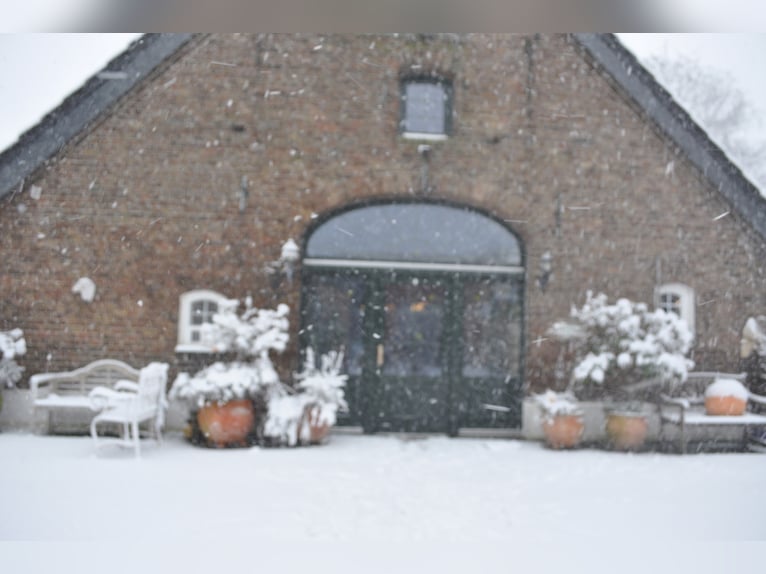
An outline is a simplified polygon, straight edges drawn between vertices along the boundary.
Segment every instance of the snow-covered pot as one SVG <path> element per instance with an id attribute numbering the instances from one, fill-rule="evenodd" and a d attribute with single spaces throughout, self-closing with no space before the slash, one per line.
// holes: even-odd
<path id="1" fill-rule="evenodd" d="M 743 415 L 746 409 L 749 393 L 746 387 L 738 381 L 733 379 L 717 379 L 706 389 L 705 396 L 705 406 L 707 415 L 722 416 L 736 416 Z"/>
<path id="2" fill-rule="evenodd" d="M 582 411 L 574 395 L 568 392 L 559 393 L 549 389 L 546 392 L 532 396 L 540 409 L 542 417 L 542 426 L 548 446 L 555 449 L 572 448 L 578 445 L 584 430 L 584 421 Z"/>
<path id="3" fill-rule="evenodd" d="M 648 422 L 646 417 L 643 413 L 624 411 L 613 411 L 607 413 L 606 432 L 611 447 L 617 450 L 634 450 L 642 447 L 645 441 L 648 430 Z"/>
<path id="4" fill-rule="evenodd" d="M 584 430 L 584 420 L 582 414 L 560 414 L 544 419 L 542 427 L 549 447 L 556 449 L 574 448 L 578 445 L 582 437 Z"/>
<path id="5" fill-rule="evenodd" d="M 255 415 L 253 403 L 250 399 L 241 399 L 220 404 L 214 403 L 206 405 L 197 412 L 197 422 L 201 432 L 209 444 L 216 447 L 249 446 L 248 441 L 249 437 L 253 431 L 255 419 Z"/>

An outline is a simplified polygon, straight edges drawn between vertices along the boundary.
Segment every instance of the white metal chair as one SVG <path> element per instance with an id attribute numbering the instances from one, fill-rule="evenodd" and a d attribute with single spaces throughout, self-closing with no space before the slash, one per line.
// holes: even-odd
<path id="1" fill-rule="evenodd" d="M 89 395 L 92 409 L 100 411 L 93 419 L 90 425 L 90 431 L 97 449 L 106 444 L 112 444 L 134 448 L 136 457 L 140 457 L 140 437 L 139 424 L 149 421 L 155 438 L 160 444 L 162 440 L 161 435 L 165 420 L 165 411 L 167 407 L 166 389 L 168 364 L 154 362 L 141 369 L 138 382 L 128 381 L 118 381 L 113 388 L 99 387 L 93 389 Z M 121 424 L 121 436 L 116 439 L 104 439 L 98 437 L 98 427 L 99 423 Z"/>

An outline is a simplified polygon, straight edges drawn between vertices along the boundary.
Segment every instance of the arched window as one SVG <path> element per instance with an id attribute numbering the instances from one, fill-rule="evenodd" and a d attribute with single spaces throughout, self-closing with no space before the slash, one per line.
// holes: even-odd
<path id="1" fill-rule="evenodd" d="M 178 341 L 175 352 L 185 352 L 208 353 L 212 350 L 202 342 L 202 326 L 206 323 L 211 323 L 213 316 L 221 309 L 222 303 L 227 300 L 222 294 L 209 290 L 194 290 L 181 294 L 179 308 Z"/>
<path id="2" fill-rule="evenodd" d="M 353 266 L 397 268 L 435 269 L 449 271 L 486 271 L 494 273 L 521 273 L 522 258 L 520 246 L 515 236 L 499 223 L 473 210 L 446 205 L 425 203 L 395 203 L 365 206 L 342 213 L 325 222 L 314 231 L 307 242 L 305 265 Z"/>
<path id="3" fill-rule="evenodd" d="M 667 283 L 657 287 L 655 291 L 655 306 L 668 312 L 674 313 L 686 322 L 693 336 L 695 332 L 695 307 L 694 292 L 692 288 L 684 284 L 678 283 Z"/>

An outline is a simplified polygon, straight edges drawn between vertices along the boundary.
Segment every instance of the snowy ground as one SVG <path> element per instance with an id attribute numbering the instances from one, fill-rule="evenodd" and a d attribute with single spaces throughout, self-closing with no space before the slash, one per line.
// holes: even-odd
<path id="1" fill-rule="evenodd" d="M 766 454 L 712 454 L 698 455 L 628 454 L 591 450 L 555 453 L 533 442 L 435 437 L 416 440 L 395 437 L 334 435 L 326 446 L 295 449 L 266 449 L 208 450 L 194 447 L 171 435 L 160 448 L 148 442 L 139 461 L 127 450 L 107 449 L 97 456 L 88 437 L 55 437 L 0 433 L 0 539 L 55 542 L 60 551 L 64 540 L 122 548 L 125 544 L 158 541 L 165 543 L 226 541 L 230 544 L 319 548 L 326 541 L 348 548 L 400 544 L 456 544 L 463 548 L 526 541 L 576 540 L 594 548 L 626 540 L 656 543 L 699 541 L 766 540 Z M 451 560 L 452 571 L 472 571 Z M 32 552 L 26 559 L 47 560 Z M 187 556 L 186 567 L 196 562 Z"/>

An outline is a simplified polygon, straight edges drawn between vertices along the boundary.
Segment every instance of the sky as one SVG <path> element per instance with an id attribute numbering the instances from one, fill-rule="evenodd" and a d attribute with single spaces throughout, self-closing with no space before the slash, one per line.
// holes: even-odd
<path id="1" fill-rule="evenodd" d="M 0 151 L 15 143 L 19 135 L 37 123 L 44 115 L 55 107 L 137 38 L 141 34 L 64 34 L 0 34 Z M 622 42 L 644 63 L 653 56 L 669 58 L 682 54 L 698 60 L 706 67 L 731 74 L 734 78 L 733 85 L 742 91 L 759 114 L 750 123 L 748 139 L 755 142 L 766 142 L 766 122 L 759 119 L 766 116 L 766 74 L 760 73 L 760 63 L 766 55 L 766 34 L 617 34 Z M 684 3 L 677 0 L 671 7 Z"/>

